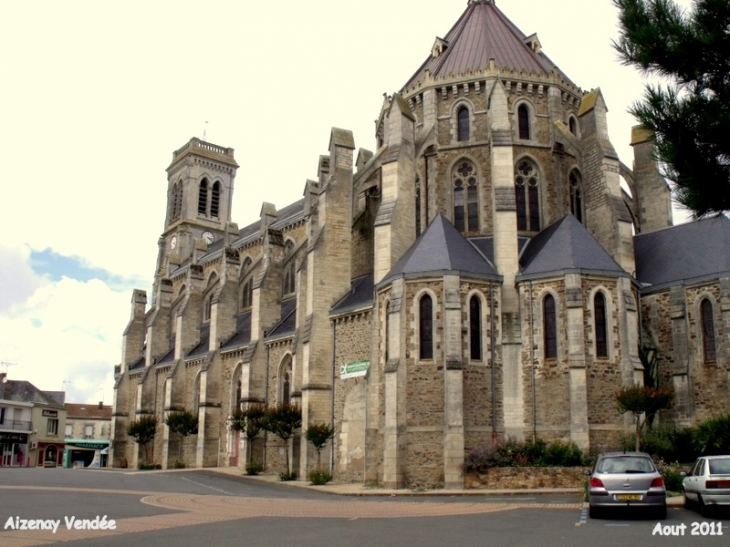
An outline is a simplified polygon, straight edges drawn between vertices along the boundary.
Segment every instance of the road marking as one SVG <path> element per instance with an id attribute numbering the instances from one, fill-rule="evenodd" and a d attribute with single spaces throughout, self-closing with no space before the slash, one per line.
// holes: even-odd
<path id="1" fill-rule="evenodd" d="M 606 527 L 628 527 L 631 525 L 627 523 L 613 523 L 611 524 L 605 524 Z"/>
<path id="2" fill-rule="evenodd" d="M 587 519 L 588 509 L 584 507 L 581 511 L 580 518 L 578 523 L 576 523 L 576 526 L 580 526 L 585 524 L 587 523 Z"/>
<path id="3" fill-rule="evenodd" d="M 185 477 L 182 477 L 182 480 L 186 481 L 199 486 L 203 487 L 208 488 L 215 491 L 230 495 L 234 495 L 233 493 L 217 488 L 197 482 L 189 479 Z"/>

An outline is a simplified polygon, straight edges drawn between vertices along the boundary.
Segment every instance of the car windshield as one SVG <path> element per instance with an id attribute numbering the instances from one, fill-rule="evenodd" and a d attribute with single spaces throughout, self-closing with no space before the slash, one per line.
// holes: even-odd
<path id="1" fill-rule="evenodd" d="M 597 467 L 597 472 L 606 474 L 617 473 L 644 473 L 653 472 L 655 469 L 652 463 L 648 458 L 642 457 L 621 456 L 619 457 L 608 457 L 601 460 Z"/>
<path id="2" fill-rule="evenodd" d="M 730 474 L 730 458 L 725 458 L 721 459 L 715 459 L 709 460 L 709 470 L 711 475 L 717 475 Z"/>

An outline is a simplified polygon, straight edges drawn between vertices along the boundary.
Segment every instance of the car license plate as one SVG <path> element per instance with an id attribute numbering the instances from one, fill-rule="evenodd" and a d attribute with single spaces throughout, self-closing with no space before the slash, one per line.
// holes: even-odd
<path id="1" fill-rule="evenodd" d="M 618 501 L 640 501 L 642 498 L 642 496 L 638 494 L 619 494 L 615 496 Z"/>

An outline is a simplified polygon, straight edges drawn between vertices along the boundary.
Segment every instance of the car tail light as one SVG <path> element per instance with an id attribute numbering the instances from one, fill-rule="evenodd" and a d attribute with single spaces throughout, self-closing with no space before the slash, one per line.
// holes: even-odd
<path id="1" fill-rule="evenodd" d="M 651 484 L 650 487 L 664 487 L 664 479 L 661 477 L 658 477 L 654 479 L 653 480 Z"/>
<path id="2" fill-rule="evenodd" d="M 726 488 L 730 488 L 730 480 L 707 480 L 706 483 L 706 488 L 711 489 Z"/>
<path id="3" fill-rule="evenodd" d="M 595 477 L 591 478 L 589 483 L 591 488 L 592 487 L 604 487 L 604 486 L 603 482 L 599 479 Z"/>

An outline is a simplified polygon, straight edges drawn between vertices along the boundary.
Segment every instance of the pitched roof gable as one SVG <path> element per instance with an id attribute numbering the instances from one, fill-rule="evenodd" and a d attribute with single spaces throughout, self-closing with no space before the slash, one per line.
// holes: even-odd
<path id="1" fill-rule="evenodd" d="M 386 282 L 400 276 L 416 276 L 420 274 L 452 271 L 484 277 L 499 279 L 500 277 L 493 265 L 467 240 L 459 232 L 443 215 L 439 213 L 427 228 L 395 265 L 380 283 Z"/>
<path id="2" fill-rule="evenodd" d="M 627 274 L 600 244 L 571 213 L 564 217 L 541 232 L 530 241 L 525 248 L 520 261 L 521 269 L 520 278 L 541 277 L 559 273 L 568 270 L 576 270 L 623 275 Z"/>

